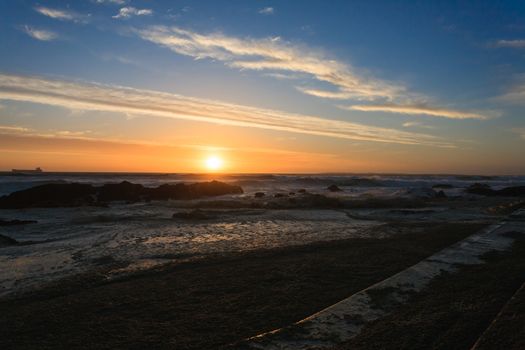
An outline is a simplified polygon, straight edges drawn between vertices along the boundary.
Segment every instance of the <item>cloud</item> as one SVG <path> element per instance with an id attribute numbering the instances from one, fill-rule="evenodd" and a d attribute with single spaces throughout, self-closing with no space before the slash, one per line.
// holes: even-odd
<path id="1" fill-rule="evenodd" d="M 280 80 L 295 80 L 304 78 L 305 77 L 298 74 L 293 74 L 273 73 L 265 73 L 264 76 L 265 76 Z"/>
<path id="2" fill-rule="evenodd" d="M 17 133 L 24 133 L 30 131 L 30 129 L 24 127 L 16 126 L 12 126 L 0 125 L 0 132 Z"/>
<path id="3" fill-rule="evenodd" d="M 502 101 L 507 102 L 518 105 L 525 105 L 525 77 L 521 77 L 521 81 L 513 86 L 504 94 L 498 97 L 497 96 L 497 100 L 501 100 Z"/>
<path id="4" fill-rule="evenodd" d="M 410 121 L 402 124 L 402 126 L 406 128 L 417 127 L 422 128 L 431 129 L 435 128 L 433 126 L 424 124 L 418 121 Z"/>
<path id="5" fill-rule="evenodd" d="M 152 15 L 153 11 L 150 9 L 138 9 L 134 7 L 124 7 L 120 9 L 118 14 L 111 17 L 118 19 L 125 18 L 123 19 L 129 18 L 133 16 L 147 16 Z"/>
<path id="6" fill-rule="evenodd" d="M 48 17 L 59 20 L 79 22 L 85 22 L 87 19 L 87 17 L 71 11 L 58 9 L 54 9 L 42 6 L 38 6 L 33 9 L 41 14 Z"/>
<path id="7" fill-rule="evenodd" d="M 352 67 L 338 61 L 328 58 L 324 54 L 309 47 L 301 47 L 287 42 L 278 37 L 257 39 L 247 38 L 243 39 L 224 35 L 219 33 L 201 34 L 176 27 L 156 26 L 151 26 L 144 29 L 134 30 L 143 39 L 168 48 L 176 53 L 200 59 L 208 58 L 224 62 L 231 67 L 248 70 L 299 73 L 307 75 L 320 82 L 331 84 L 337 90 L 334 92 L 319 90 L 300 88 L 304 93 L 320 97 L 345 99 L 372 100 L 393 100 L 401 96 L 407 96 L 406 87 L 356 73 Z"/>
<path id="8" fill-rule="evenodd" d="M 22 31 L 23 31 L 30 36 L 35 39 L 42 41 L 50 41 L 54 40 L 58 38 L 58 34 L 54 32 L 46 30 L 41 29 L 37 29 L 33 27 L 26 25 L 22 27 Z"/>
<path id="9" fill-rule="evenodd" d="M 274 14 L 274 8 L 272 7 L 265 7 L 261 9 L 257 12 L 260 14 L 266 15 L 270 15 Z"/>
<path id="10" fill-rule="evenodd" d="M 500 40 L 494 43 L 492 46 L 500 48 L 509 48 L 524 49 L 525 47 L 525 40 L 521 39 L 519 40 Z"/>
<path id="11" fill-rule="evenodd" d="M 181 119 L 227 125 L 258 128 L 314 135 L 346 139 L 415 145 L 425 145 L 443 147 L 453 147 L 453 145 L 435 136 L 372 126 L 338 120 L 326 119 L 319 117 L 251 107 L 183 96 L 174 94 L 116 86 L 91 83 L 72 82 L 36 77 L 0 74 L 0 99 L 30 102 L 64 107 L 71 109 L 106 111 Z"/>
<path id="12" fill-rule="evenodd" d="M 123 5 L 127 3 L 127 0 L 95 0 L 93 1 L 99 4 L 112 4 Z"/>
<path id="13" fill-rule="evenodd" d="M 525 128 L 513 128 L 511 131 L 517 134 L 523 139 L 525 140 Z"/>
<path id="14" fill-rule="evenodd" d="M 303 93 L 325 99 L 366 101 L 374 104 L 369 106 L 361 105 L 341 108 L 364 111 L 377 111 L 415 115 L 420 114 L 453 119 L 488 119 L 487 115 L 479 113 L 460 111 L 446 108 L 432 107 L 426 105 L 429 99 L 421 94 L 411 92 L 402 85 L 374 78 L 363 73 L 357 73 L 353 67 L 328 57 L 319 51 L 309 47 L 294 45 L 277 37 L 272 37 L 259 39 L 230 37 L 220 33 L 202 34 L 176 27 L 152 26 L 143 29 L 136 29 L 135 32 L 143 39 L 165 47 L 177 53 L 199 59 L 212 59 L 220 61 L 231 67 L 246 70 L 265 71 L 265 75 L 281 79 L 287 76 L 292 77 L 300 76 L 312 78 L 318 82 L 331 84 L 332 89 L 322 89 L 300 86 L 295 87 Z"/>
<path id="15" fill-rule="evenodd" d="M 386 104 L 384 105 L 363 105 L 339 106 L 341 109 L 350 110 L 370 112 L 381 112 L 414 115 L 426 115 L 434 117 L 439 117 L 453 119 L 475 119 L 484 120 L 488 119 L 492 116 L 485 115 L 473 112 L 459 111 L 457 110 L 440 108 L 422 105 L 406 105 Z M 495 112 L 493 116 L 497 116 Z"/>

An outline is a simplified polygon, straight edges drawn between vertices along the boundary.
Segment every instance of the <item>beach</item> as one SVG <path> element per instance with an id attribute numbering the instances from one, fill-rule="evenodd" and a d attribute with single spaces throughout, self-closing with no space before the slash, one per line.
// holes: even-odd
<path id="1" fill-rule="evenodd" d="M 9 334 L 1 340 L 2 348 L 160 348 L 197 349 L 242 348 L 245 339 L 291 325 L 412 266 L 432 255 L 498 223 L 523 206 L 521 197 L 498 191 L 520 184 L 521 179 L 406 176 L 399 177 L 361 176 L 272 176 L 263 177 L 223 178 L 224 183 L 242 187 L 242 193 L 190 199 L 151 201 L 147 198 L 90 205 L 77 204 L 64 207 L 1 209 L 2 218 L 24 220 L 28 223 L 3 226 L 1 234 L 15 241 L 0 248 L 2 297 L 0 301 L 1 327 Z M 469 334 L 457 348 L 474 343 L 522 283 L 523 261 L 521 236 L 517 235 L 516 241 L 500 252 L 490 253 L 477 264 L 463 267 L 432 280 L 431 290 L 446 290 L 454 279 L 465 296 L 441 294 L 463 303 L 471 297 L 473 312 L 454 322 L 461 333 L 469 315 L 480 322 L 470 323 Z M 394 338 L 387 318 L 363 323 L 364 328 L 354 340 L 334 343 L 338 349 L 355 348 L 364 341 L 368 349 L 374 337 L 379 349 Z M 415 301 L 393 311 L 396 319 L 434 318 L 424 315 L 431 306 L 446 319 L 455 313 L 442 307 L 456 301 L 439 302 L 440 298 L 428 297 L 423 292 L 414 294 Z M 397 349 L 412 343 L 415 348 L 432 337 L 457 342 L 442 329 L 432 329 L 435 323 L 429 322 L 396 344 Z M 100 186 L 134 179 L 81 174 L 75 180 Z M 148 186 L 152 188 L 167 181 L 164 177 L 151 177 Z M 490 183 L 490 193 L 478 194 L 480 180 Z M 39 185 L 56 184 L 58 179 L 39 177 Z M 172 183 L 209 180 L 173 178 Z M 479 286 L 478 293 L 469 294 L 468 284 Z M 15 183 L 22 190 L 34 188 L 33 184 Z M 492 276 L 500 276 L 506 283 L 493 282 Z M 59 184 L 75 182 L 70 175 Z M 518 229 L 524 226 L 516 220 Z"/>

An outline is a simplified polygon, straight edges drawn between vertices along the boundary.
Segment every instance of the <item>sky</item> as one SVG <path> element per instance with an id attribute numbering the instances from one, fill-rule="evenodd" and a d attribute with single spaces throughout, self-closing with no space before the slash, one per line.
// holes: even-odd
<path id="1" fill-rule="evenodd" d="M 41 167 L 50 171 L 204 172 L 208 158 L 221 159 L 221 172 L 246 173 L 400 173 L 525 174 L 525 1 L 444 1 L 434 2 L 394 1 L 217 1 L 105 0 L 50 1 L 0 0 L 0 170 Z"/>

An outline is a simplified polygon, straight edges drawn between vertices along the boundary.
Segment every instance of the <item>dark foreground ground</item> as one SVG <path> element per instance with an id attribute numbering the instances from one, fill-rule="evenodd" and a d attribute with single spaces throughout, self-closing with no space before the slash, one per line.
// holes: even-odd
<path id="1" fill-rule="evenodd" d="M 427 224 L 395 224 L 401 233 L 387 239 L 354 239 L 207 258 L 197 262 L 183 264 L 113 282 L 104 282 L 100 275 L 94 274 L 60 282 L 43 290 L 13 299 L 0 301 L 0 349 L 113 349 L 117 348 L 138 349 L 217 349 L 246 337 L 287 325 L 303 318 L 401 270 L 480 229 L 480 224 Z M 515 285 L 495 281 L 491 284 L 502 295 L 500 304 Z M 412 314 L 406 313 L 407 323 Z M 470 308 L 471 303 L 459 307 Z M 492 316 L 497 306 L 489 311 Z"/>
<path id="2" fill-rule="evenodd" d="M 414 296 L 407 305 L 401 306 L 396 312 L 365 327 L 359 335 L 347 343 L 337 347 L 332 350 L 377 349 L 470 349 L 476 344 L 476 350 L 494 350 L 498 349 L 513 350 L 525 349 L 525 288 L 519 289 L 525 281 L 525 239 L 522 237 L 514 242 L 511 252 L 490 252 L 484 256 L 485 264 L 461 267 L 458 273 L 443 274 L 437 278 L 422 292 Z M 476 343 L 482 334 L 480 341 Z M 489 328 L 495 318 L 493 325 Z"/>

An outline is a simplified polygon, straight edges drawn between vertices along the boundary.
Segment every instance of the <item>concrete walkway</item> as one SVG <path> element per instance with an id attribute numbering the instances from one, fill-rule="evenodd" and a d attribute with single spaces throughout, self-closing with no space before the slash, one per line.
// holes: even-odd
<path id="1" fill-rule="evenodd" d="M 508 249 L 515 239 L 505 233 L 518 232 L 525 235 L 525 210 L 521 209 L 515 212 L 502 222 L 490 226 L 396 274 L 389 278 L 367 288 L 313 315 L 290 326 L 250 338 L 234 345 L 232 349 L 256 349 L 275 350 L 316 349 L 330 347 L 348 340 L 357 335 L 366 324 L 389 314 L 399 305 L 407 302 L 411 294 L 419 292 L 423 288 L 435 277 L 439 275 L 444 271 L 454 272 L 459 264 L 480 264 L 484 262 L 479 257 L 492 250 L 501 251 Z"/>

